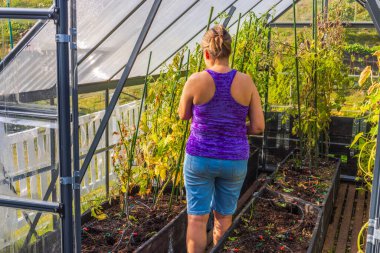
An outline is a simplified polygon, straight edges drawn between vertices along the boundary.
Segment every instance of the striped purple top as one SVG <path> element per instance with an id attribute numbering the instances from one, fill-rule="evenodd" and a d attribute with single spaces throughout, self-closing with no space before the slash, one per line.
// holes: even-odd
<path id="1" fill-rule="evenodd" d="M 237 72 L 236 69 L 226 73 L 220 73 L 207 69 L 206 71 L 210 74 L 214 81 L 216 89 L 213 98 L 205 104 L 199 105 L 193 105 L 193 115 L 191 127 L 191 132 L 186 147 L 186 151 L 189 155 L 229 160 L 246 160 L 249 156 L 249 149 L 246 126 L 246 118 L 248 114 L 248 106 L 244 106 L 235 101 L 231 94 L 231 85 Z"/>

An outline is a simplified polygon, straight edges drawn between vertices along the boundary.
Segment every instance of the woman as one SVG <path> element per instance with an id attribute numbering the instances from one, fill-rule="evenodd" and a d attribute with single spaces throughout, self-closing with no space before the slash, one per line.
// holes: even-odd
<path id="1" fill-rule="evenodd" d="M 231 51 L 231 37 L 223 26 L 218 25 L 207 31 L 202 40 L 203 53 L 207 69 L 202 72 L 193 74 L 186 83 L 183 90 L 179 107 L 179 115 L 181 119 L 188 120 L 192 118 L 191 131 L 186 148 L 186 154 L 184 166 L 184 174 L 187 199 L 188 224 L 187 235 L 187 249 L 189 253 L 205 252 L 207 240 L 206 235 L 206 225 L 212 208 L 215 218 L 214 222 L 213 241 L 215 245 L 232 223 L 232 216 L 235 212 L 241 188 L 246 175 L 249 150 L 247 134 L 258 134 L 263 132 L 265 125 L 259 94 L 251 78 L 247 75 L 239 72 L 229 67 L 229 58 Z M 246 124 L 247 115 L 250 121 Z"/>

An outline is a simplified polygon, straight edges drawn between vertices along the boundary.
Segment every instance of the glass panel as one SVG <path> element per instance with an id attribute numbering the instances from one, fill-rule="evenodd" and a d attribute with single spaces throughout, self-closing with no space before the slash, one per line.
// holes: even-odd
<path id="1" fill-rule="evenodd" d="M 130 0 L 127 2 L 123 0 L 112 0 L 104 1 L 98 0 L 94 1 L 77 1 L 78 30 L 78 57 L 80 60 L 82 56 L 90 50 L 104 37 L 134 9 L 142 0 Z"/>
<path id="2" fill-rule="evenodd" d="M 0 73 L 0 102 L 15 103 L 34 103 L 40 105 L 46 105 L 50 104 L 46 100 L 55 95 L 56 69 L 56 55 L 55 32 L 55 26 L 53 22 L 47 22 L 44 27 L 25 47 Z"/>
<path id="3" fill-rule="evenodd" d="M 145 74 L 149 56 L 149 52 L 152 51 L 151 70 L 155 69 L 158 66 L 168 57 L 189 40 L 193 36 L 201 30 L 203 26 L 207 25 L 209 15 L 211 6 L 214 6 L 213 18 L 215 18 L 219 13 L 223 11 L 235 1 L 230 0 L 226 1 L 218 1 L 214 0 L 212 1 L 200 1 L 189 11 L 185 14 L 181 16 L 181 18 L 158 38 L 144 51 L 139 55 L 131 73 L 131 77 L 138 76 L 144 76 Z M 161 31 L 166 28 L 167 21 L 162 22 L 164 16 L 171 16 L 172 21 L 187 8 L 183 7 L 180 9 L 169 9 L 162 6 L 160 8 L 162 12 L 159 11 L 152 26 L 151 31 Z M 120 71 L 114 79 L 119 79 L 122 73 Z M 188 44 L 190 48 L 194 48 L 195 44 Z M 168 13 L 173 13 L 172 15 L 168 15 Z M 190 5 L 193 2 L 189 2 Z"/>
<path id="4" fill-rule="evenodd" d="M 0 231 L 0 253 L 17 252 L 61 252 L 61 237 L 59 216 L 54 214 L 33 212 L 35 211 L 18 210 L 10 208 L 0 207 L 0 225 L 2 228 Z M 34 226 L 33 225 L 35 218 L 39 218 L 36 222 Z M 31 229 L 32 226 L 35 229 Z"/>
<path id="5" fill-rule="evenodd" d="M 58 201 L 59 195 L 56 189 L 59 180 L 51 181 L 58 176 L 57 164 L 58 160 L 57 155 L 57 133 L 55 129 L 44 128 L 40 127 L 32 127 L 24 125 L 17 125 L 0 122 L 0 140 L 2 147 L 0 155 L 0 167 L 1 171 L 0 180 L 0 194 L 2 194 L 37 200 Z"/>

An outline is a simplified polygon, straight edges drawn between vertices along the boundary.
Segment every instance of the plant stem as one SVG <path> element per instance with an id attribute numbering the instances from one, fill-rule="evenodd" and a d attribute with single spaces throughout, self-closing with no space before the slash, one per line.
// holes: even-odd
<path id="1" fill-rule="evenodd" d="M 266 72 L 265 87 L 264 114 L 265 122 L 268 118 L 269 100 L 269 86 L 270 66 L 269 59 L 270 49 L 271 33 L 271 29 L 270 25 L 267 36 L 266 55 L 267 53 Z M 263 163 L 263 167 L 265 170 L 266 166 L 266 159 L 267 143 L 268 135 L 267 131 L 264 131 L 263 144 L 262 155 Z"/>
<path id="2" fill-rule="evenodd" d="M 186 121 L 185 131 L 183 135 L 182 140 L 180 154 L 178 159 L 177 166 L 175 173 L 175 176 L 172 189 L 170 198 L 169 203 L 169 210 L 171 210 L 172 204 L 172 200 L 174 193 L 176 183 L 181 166 L 182 162 L 182 158 L 184 154 L 184 148 L 187 137 L 187 135 L 189 127 L 189 121 L 190 120 Z"/>
<path id="3" fill-rule="evenodd" d="M 319 147 L 318 128 L 317 124 L 318 120 L 318 94 L 317 65 L 317 61 L 316 61 L 318 50 L 317 51 L 318 41 L 318 36 L 317 11 L 317 0 L 313 0 L 313 36 L 314 44 L 315 56 L 313 66 L 313 71 L 314 93 L 314 103 L 315 115 L 316 119 L 314 124 L 314 128 L 315 148 L 314 159 L 315 157 L 316 164 L 318 164 L 317 159 L 318 161 L 319 153 Z"/>
<path id="4" fill-rule="evenodd" d="M 246 44 L 243 51 L 243 54 L 240 66 L 240 68 L 239 68 L 241 72 L 244 72 L 244 66 L 245 68 L 244 62 L 245 64 L 245 58 L 247 49 L 247 45 L 250 38 L 250 30 L 252 22 L 252 14 L 251 14 L 249 19 L 248 30 L 248 34 L 246 38 Z"/>
<path id="5" fill-rule="evenodd" d="M 301 121 L 301 111 L 300 92 L 299 71 L 298 47 L 298 41 L 296 19 L 296 0 L 293 0 L 293 12 L 294 32 L 294 38 L 295 58 L 295 65 L 296 69 L 295 70 L 296 76 L 297 96 L 298 117 L 298 134 L 300 142 L 300 152 L 302 158 L 303 150 L 303 135 L 301 127 L 302 122 Z"/>
<path id="6" fill-rule="evenodd" d="M 237 28 L 236 36 L 235 41 L 234 48 L 232 56 L 231 64 L 231 68 L 235 67 L 234 66 L 234 61 L 235 57 L 236 49 L 238 42 L 239 31 L 241 18 L 241 13 L 239 13 Z"/>
<path id="7" fill-rule="evenodd" d="M 8 19 L 9 34 L 10 44 L 10 48 L 12 49 L 14 48 L 13 33 L 12 24 L 11 19 Z M 10 0 L 7 0 L 6 2 L 6 6 L 9 7 L 10 7 Z"/>
<path id="8" fill-rule="evenodd" d="M 141 119 L 142 110 L 144 106 L 144 101 L 146 96 L 148 81 L 149 70 L 151 61 L 152 52 L 150 52 L 145 80 L 143 92 L 140 104 L 138 117 L 136 129 L 134 134 L 133 137 L 130 148 L 127 175 L 127 183 L 126 190 L 124 198 L 125 202 L 124 210 L 128 220 L 129 213 L 128 196 L 129 193 L 131 172 L 133 164 L 135 148 L 139 130 L 139 127 Z"/>
<path id="9" fill-rule="evenodd" d="M 170 198 L 169 203 L 169 210 L 171 210 L 172 204 L 172 200 L 174 192 L 174 190 L 177 179 L 181 166 L 182 162 L 182 158 L 184 154 L 184 148 L 187 137 L 187 134 L 189 126 L 189 119 L 186 123 L 185 130 L 182 140 L 180 152 L 180 155 L 177 162 L 177 165 L 175 177 L 173 184 L 173 188 L 172 189 Z M 187 81 L 189 73 L 189 71 L 190 49 L 188 52 L 187 62 L 186 71 L 185 81 Z"/>
<path id="10" fill-rule="evenodd" d="M 170 117 L 169 117 L 171 120 L 173 112 L 174 104 L 176 93 L 176 87 L 179 80 L 181 76 L 181 72 L 183 63 L 183 56 L 181 56 L 180 62 L 178 68 L 176 79 L 174 83 L 173 84 L 172 92 L 171 97 L 170 107 L 171 107 L 170 113 Z"/>
<path id="11" fill-rule="evenodd" d="M 176 171 L 175 169 L 175 176 L 172 189 L 170 198 L 169 203 L 169 210 L 171 210 L 172 204 L 172 200 L 174 193 L 175 187 L 175 183 L 176 183 L 180 168 L 183 154 L 184 154 L 184 148 L 186 140 L 188 128 L 189 128 L 189 120 L 187 120 L 181 146 L 180 155 L 178 159 Z M 208 31 L 210 26 L 214 7 L 211 7 L 207 26 L 206 27 L 206 31 Z M 203 54 L 201 54 L 201 56 L 199 60 L 198 68 L 197 72 L 200 72 L 202 65 L 203 58 Z M 189 61 L 190 53 L 189 51 L 188 57 L 188 61 L 186 73 L 186 79 L 187 81 L 189 70 Z M 163 191 L 163 189 L 160 190 Z"/>

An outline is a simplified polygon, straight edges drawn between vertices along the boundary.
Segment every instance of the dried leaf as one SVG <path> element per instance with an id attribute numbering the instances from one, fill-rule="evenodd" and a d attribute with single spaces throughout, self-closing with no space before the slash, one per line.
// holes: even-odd
<path id="1" fill-rule="evenodd" d="M 371 68 L 371 66 L 367 66 L 362 72 L 359 79 L 358 84 L 359 82 L 359 86 L 362 86 L 368 78 L 370 75 L 372 71 Z"/>
<path id="2" fill-rule="evenodd" d="M 108 218 L 108 217 L 105 213 L 101 213 L 103 214 L 100 214 L 95 217 L 96 219 L 102 221 L 100 220 L 104 220 Z"/>
<path id="3" fill-rule="evenodd" d="M 358 141 L 363 135 L 365 133 L 361 132 L 357 134 L 354 139 L 350 146 L 351 149 Z"/>
<path id="4" fill-rule="evenodd" d="M 380 69 L 380 50 L 377 51 L 372 55 L 377 56 L 378 62 L 378 66 Z"/>

